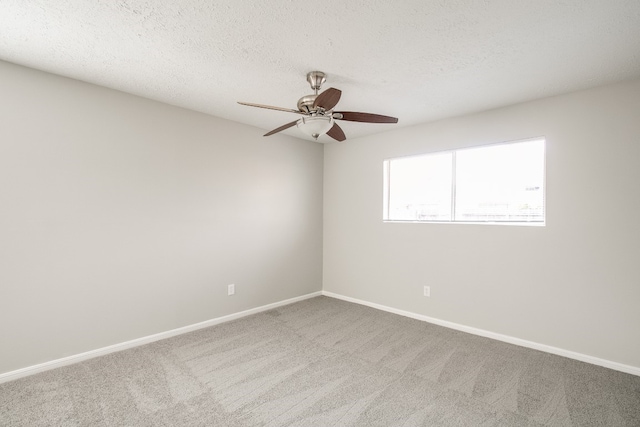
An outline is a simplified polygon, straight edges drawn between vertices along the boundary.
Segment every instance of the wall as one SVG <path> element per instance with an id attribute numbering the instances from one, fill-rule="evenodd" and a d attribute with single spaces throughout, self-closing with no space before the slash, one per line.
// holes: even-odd
<path id="1" fill-rule="evenodd" d="M 321 290 L 322 282 L 322 188 L 323 146 L 278 134 L 265 141 L 258 129 L 0 61 L 0 349 L 0 373 L 64 357 Z M 236 283 L 236 296 L 226 297 L 226 286 Z"/>
<path id="2" fill-rule="evenodd" d="M 640 82 L 638 80 L 476 114 L 392 131 L 325 147 L 324 206 L 324 290 L 374 303 L 631 366 L 640 368 L 640 226 L 638 219 L 640 209 Z M 540 136 L 547 137 L 547 225 L 543 227 L 447 224 L 382 223 L 382 162 L 387 158 Z M 422 297 L 422 286 L 431 285 L 431 298 Z"/>

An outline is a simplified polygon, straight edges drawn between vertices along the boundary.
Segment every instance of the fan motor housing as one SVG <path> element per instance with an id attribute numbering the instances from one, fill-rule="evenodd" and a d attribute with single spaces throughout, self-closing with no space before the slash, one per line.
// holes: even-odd
<path id="1" fill-rule="evenodd" d="M 298 101 L 297 106 L 299 111 L 307 113 L 310 113 L 315 111 L 313 105 L 318 95 L 308 95 L 301 97 Z"/>

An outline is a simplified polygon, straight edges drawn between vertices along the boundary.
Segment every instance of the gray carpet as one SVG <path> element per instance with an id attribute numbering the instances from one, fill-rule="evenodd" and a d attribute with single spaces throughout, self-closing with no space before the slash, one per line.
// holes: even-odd
<path id="1" fill-rule="evenodd" d="M 327 297 L 318 297 L 249 317 L 0 385 L 0 426 L 478 426 L 640 426 L 640 378 L 580 362 L 471 335 Z"/>

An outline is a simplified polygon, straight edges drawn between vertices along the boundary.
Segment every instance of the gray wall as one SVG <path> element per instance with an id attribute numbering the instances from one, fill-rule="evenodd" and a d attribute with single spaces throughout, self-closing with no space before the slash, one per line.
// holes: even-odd
<path id="1" fill-rule="evenodd" d="M 453 119 L 402 129 L 324 147 L 324 237 L 323 232 L 323 145 L 279 135 L 263 139 L 258 129 L 11 64 L 0 63 L 0 373 L 72 355 L 320 290 L 331 292 L 617 362 L 640 367 L 640 266 L 640 226 L 636 220 L 640 209 L 640 80 Z M 539 136 L 547 137 L 547 226 L 537 227 L 382 223 L 382 161 L 386 158 Z M 237 295 L 226 297 L 226 285 L 235 282 Z M 431 285 L 432 298 L 422 298 L 422 285 Z"/>
<path id="2" fill-rule="evenodd" d="M 322 282 L 322 189 L 323 147 L 318 144 L 277 134 L 266 141 L 258 129 L 0 61 L 0 373 L 110 345 L 321 290 Z M 226 297 L 226 286 L 236 283 L 236 296 Z"/>
<path id="3" fill-rule="evenodd" d="M 640 368 L 640 80 L 561 96 L 464 117 L 406 128 L 325 147 L 324 205 L 324 290 L 379 304 L 620 363 Z M 446 224 L 382 223 L 382 163 L 387 158 L 540 136 L 547 138 L 547 227 Z M 431 285 L 431 298 L 422 297 L 422 286 Z"/>

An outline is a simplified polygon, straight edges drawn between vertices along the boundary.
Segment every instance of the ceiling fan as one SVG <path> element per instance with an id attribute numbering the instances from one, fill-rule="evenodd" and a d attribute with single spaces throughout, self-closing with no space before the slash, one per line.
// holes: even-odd
<path id="1" fill-rule="evenodd" d="M 304 117 L 281 126 L 263 135 L 269 136 L 294 126 L 296 126 L 305 133 L 317 140 L 319 136 L 325 134 L 338 141 L 344 141 L 346 137 L 343 131 L 335 121 L 340 120 L 370 123 L 397 123 L 398 119 L 394 117 L 368 113 L 343 111 L 333 111 L 341 96 L 341 90 L 330 88 L 319 94 L 319 90 L 326 79 L 326 74 L 319 71 L 312 71 L 307 74 L 307 80 L 314 91 L 313 95 L 304 96 L 298 100 L 297 110 L 244 102 L 238 102 L 239 104 L 249 106 L 295 113 Z"/>

